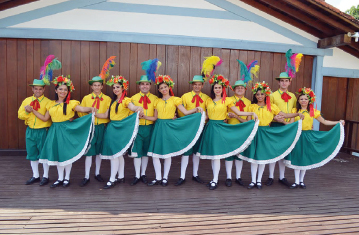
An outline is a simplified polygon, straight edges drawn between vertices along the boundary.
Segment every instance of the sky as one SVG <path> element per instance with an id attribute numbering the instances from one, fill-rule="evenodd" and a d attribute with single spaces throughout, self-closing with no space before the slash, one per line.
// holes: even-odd
<path id="1" fill-rule="evenodd" d="M 355 6 L 359 5 L 359 0 L 326 0 L 324 1 L 330 4 L 344 12 L 349 9 L 353 6 Z"/>

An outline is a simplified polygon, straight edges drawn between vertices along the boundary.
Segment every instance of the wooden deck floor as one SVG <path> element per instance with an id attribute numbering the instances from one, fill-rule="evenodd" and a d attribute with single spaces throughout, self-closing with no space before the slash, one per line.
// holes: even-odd
<path id="1" fill-rule="evenodd" d="M 204 186 L 190 180 L 192 166 L 190 162 L 187 172 L 187 181 L 182 187 L 175 187 L 174 183 L 179 176 L 180 158 L 173 159 L 169 180 L 171 184 L 167 187 L 158 186 L 148 187 L 141 183 L 135 186 L 129 186 L 133 176 L 133 165 L 130 159 L 126 158 L 126 183 L 109 190 L 102 190 L 103 185 L 93 179 L 94 163 L 90 183 L 85 189 L 78 186 L 84 174 L 84 159 L 82 158 L 73 165 L 71 179 L 72 185 L 68 188 L 49 189 L 49 186 L 41 187 L 37 185 L 25 186 L 24 182 L 31 176 L 30 163 L 23 157 L 0 157 L 1 176 L 0 185 L 0 234 L 53 233 L 118 234 L 220 234 L 224 233 L 233 234 L 332 234 L 359 233 L 359 158 L 340 154 L 344 162 L 335 159 L 322 168 L 308 171 L 305 180 L 308 189 L 289 190 L 276 182 L 270 187 L 264 186 L 262 190 L 255 189 L 249 190 L 234 184 L 230 189 L 224 185 L 225 175 L 224 161 L 222 161 L 219 188 L 212 192 Z M 200 166 L 200 176 L 209 181 L 212 176 L 209 160 L 202 160 Z M 244 163 L 242 177 L 247 185 L 250 180 L 249 163 Z M 101 172 L 104 177 L 109 178 L 109 161 L 103 161 Z M 57 172 L 55 167 L 50 167 L 50 178 L 52 182 L 56 179 Z M 286 175 L 290 182 L 294 180 L 293 171 L 287 168 Z M 155 176 L 151 162 L 147 174 L 151 180 Z M 263 179 L 267 179 L 268 171 L 266 167 Z M 274 177 L 278 178 L 278 168 Z"/>

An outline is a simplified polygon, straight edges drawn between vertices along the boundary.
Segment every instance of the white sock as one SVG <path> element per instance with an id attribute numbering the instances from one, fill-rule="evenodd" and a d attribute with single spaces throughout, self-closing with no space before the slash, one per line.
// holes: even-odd
<path id="1" fill-rule="evenodd" d="M 65 178 L 66 180 L 70 180 L 70 176 L 72 165 L 72 163 L 65 166 Z"/>
<path id="2" fill-rule="evenodd" d="M 258 168 L 258 164 L 256 163 L 251 163 L 251 174 L 252 182 L 255 183 L 256 183 L 256 177 Z"/>
<path id="3" fill-rule="evenodd" d="M 257 183 L 261 183 L 263 174 L 265 168 L 265 164 L 258 164 L 258 170 Z"/>
<path id="4" fill-rule="evenodd" d="M 48 178 L 49 178 L 48 173 L 49 175 L 49 165 L 46 163 L 41 164 L 43 165 L 43 171 L 44 169 L 43 177 Z"/>
<path id="5" fill-rule="evenodd" d="M 134 163 L 135 173 L 135 177 L 140 178 L 141 161 L 141 158 L 134 158 Z"/>
<path id="6" fill-rule="evenodd" d="M 272 163 L 269 163 L 269 178 L 275 179 L 274 178 L 274 174 L 276 162 Z"/>
<path id="7" fill-rule="evenodd" d="M 96 155 L 96 162 L 95 171 L 95 175 L 99 175 L 100 173 L 101 162 L 102 160 L 99 155 Z"/>
<path id="8" fill-rule="evenodd" d="M 299 184 L 300 180 L 299 182 L 300 178 L 300 174 L 301 170 L 297 169 L 294 169 L 295 181 L 296 184 Z"/>
<path id="9" fill-rule="evenodd" d="M 232 179 L 232 173 L 233 161 L 225 161 L 225 165 L 226 169 L 227 179 Z"/>
<path id="10" fill-rule="evenodd" d="M 170 157 L 165 159 L 164 160 L 164 171 L 163 178 L 167 179 L 168 181 L 168 176 L 171 166 L 171 162 L 172 158 Z"/>
<path id="11" fill-rule="evenodd" d="M 59 181 L 63 181 L 64 177 L 64 168 L 66 167 L 62 166 L 59 166 L 58 164 L 57 168 L 58 174 L 58 179 Z"/>
<path id="12" fill-rule="evenodd" d="M 85 178 L 88 179 L 89 179 L 90 170 L 92 163 L 92 156 L 86 156 L 85 161 Z"/>
<path id="13" fill-rule="evenodd" d="M 35 178 L 39 178 L 39 168 L 38 170 L 39 161 L 30 161 L 33 174 L 34 179 Z"/>
<path id="14" fill-rule="evenodd" d="M 111 172 L 109 181 L 114 182 L 115 182 L 116 176 L 117 172 L 118 174 L 119 163 L 119 159 L 117 158 L 112 159 L 110 160 L 111 168 Z"/>
<path id="15" fill-rule="evenodd" d="M 183 155 L 181 159 L 181 173 L 180 178 L 185 179 L 186 171 L 188 164 L 189 160 L 189 156 L 187 156 Z"/>
<path id="16" fill-rule="evenodd" d="M 148 163 L 149 157 L 145 157 L 145 156 L 141 158 L 141 176 L 144 175 L 146 175 L 146 171 Z"/>
<path id="17" fill-rule="evenodd" d="M 161 164 L 160 159 L 156 157 L 152 157 L 153 161 L 153 165 L 155 170 L 156 178 L 156 180 L 160 180 L 162 179 L 161 172 Z"/>
<path id="18" fill-rule="evenodd" d="M 278 161 L 279 169 L 279 178 L 281 181 L 284 177 L 285 179 L 285 167 L 284 160 L 282 159 Z"/>
<path id="19" fill-rule="evenodd" d="M 304 178 L 306 171 L 307 170 L 301 170 L 300 173 L 300 182 L 304 182 Z"/>
<path id="20" fill-rule="evenodd" d="M 121 156 L 117 158 L 119 159 L 118 177 L 120 179 L 124 178 L 124 169 L 125 165 L 124 158 L 125 157 Z"/>
<path id="21" fill-rule="evenodd" d="M 220 170 L 220 159 L 214 159 L 213 161 L 212 159 L 213 167 L 213 182 L 218 183 L 218 178 Z"/>
<path id="22" fill-rule="evenodd" d="M 236 179 L 242 178 L 241 177 L 241 173 L 243 165 L 243 161 L 239 160 L 235 160 L 236 174 Z"/>
<path id="23" fill-rule="evenodd" d="M 200 157 L 194 154 L 191 156 L 193 156 L 193 160 L 192 158 L 193 164 L 193 176 L 196 177 L 198 176 L 198 171 L 199 167 Z"/>

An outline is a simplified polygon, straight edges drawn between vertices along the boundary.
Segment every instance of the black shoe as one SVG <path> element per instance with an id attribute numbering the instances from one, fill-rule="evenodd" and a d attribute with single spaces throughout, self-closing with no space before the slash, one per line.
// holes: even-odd
<path id="1" fill-rule="evenodd" d="M 168 185 L 168 180 L 164 178 L 163 178 L 161 182 L 161 184 L 164 188 L 165 187 Z"/>
<path id="2" fill-rule="evenodd" d="M 125 178 L 117 178 L 115 182 L 118 184 L 125 183 Z"/>
<path id="3" fill-rule="evenodd" d="M 104 189 L 109 189 L 114 187 L 116 183 L 114 182 L 108 181 L 106 185 L 105 184 Z"/>
<path id="4" fill-rule="evenodd" d="M 58 180 L 54 182 L 50 187 L 51 188 L 55 188 L 59 186 L 63 185 L 63 181 L 60 181 Z"/>
<path id="5" fill-rule="evenodd" d="M 82 187 L 86 186 L 90 181 L 90 179 L 84 178 L 81 182 L 79 186 Z"/>
<path id="6" fill-rule="evenodd" d="M 159 185 L 163 182 L 160 180 L 154 180 L 150 182 L 146 185 L 150 186 L 157 185 Z"/>
<path id="7" fill-rule="evenodd" d="M 96 175 L 94 177 L 97 181 L 102 182 L 104 182 L 104 180 L 100 174 Z"/>
<path id="8" fill-rule="evenodd" d="M 267 187 L 268 186 L 271 186 L 272 185 L 274 181 L 273 178 L 268 178 L 266 182 Z"/>
<path id="9" fill-rule="evenodd" d="M 148 180 L 146 175 L 142 175 L 140 178 L 143 183 L 146 184 L 148 183 Z"/>
<path id="10" fill-rule="evenodd" d="M 291 189 L 295 189 L 299 187 L 299 185 L 295 183 L 293 184 L 288 188 Z"/>
<path id="11" fill-rule="evenodd" d="M 36 182 L 40 182 L 40 177 L 36 178 L 35 177 L 31 177 L 28 181 L 26 181 L 25 185 L 30 185 Z"/>
<path id="12" fill-rule="evenodd" d="M 40 186 L 43 186 L 48 184 L 49 183 L 49 179 L 45 177 L 43 177 L 40 183 Z"/>
<path id="13" fill-rule="evenodd" d="M 69 187 L 70 185 L 70 181 L 66 179 L 63 181 L 63 185 L 62 185 L 65 189 L 65 187 Z"/>
<path id="14" fill-rule="evenodd" d="M 215 190 L 218 186 L 218 184 L 216 182 L 212 181 L 211 183 L 210 181 L 209 190 Z"/>
<path id="15" fill-rule="evenodd" d="M 235 180 L 236 183 L 242 186 L 244 186 L 244 184 L 241 178 L 239 178 Z"/>
<path id="16" fill-rule="evenodd" d="M 289 182 L 288 182 L 286 178 L 283 178 L 281 181 L 279 178 L 278 182 L 288 187 L 290 187 L 291 186 Z"/>
<path id="17" fill-rule="evenodd" d="M 130 185 L 133 186 L 137 184 L 140 180 L 139 178 L 135 177 L 134 178 Z"/>
<path id="18" fill-rule="evenodd" d="M 225 184 L 227 187 L 231 187 L 232 185 L 232 179 L 226 179 Z"/>
<path id="19" fill-rule="evenodd" d="M 177 182 L 176 181 L 175 186 L 179 186 L 185 183 L 185 179 L 179 178 Z"/>
<path id="20" fill-rule="evenodd" d="M 250 189 L 254 188 L 256 185 L 256 183 L 252 182 L 248 185 L 248 187 L 246 188 Z"/>
<path id="21" fill-rule="evenodd" d="M 299 185 L 302 189 L 306 189 L 306 185 L 302 182 L 301 181 Z"/>
<path id="22" fill-rule="evenodd" d="M 204 182 L 199 176 L 193 176 L 192 179 L 192 180 L 197 182 L 201 184 L 205 183 Z"/>
<path id="23" fill-rule="evenodd" d="M 257 189 L 262 189 L 262 185 L 261 182 L 258 182 L 256 183 Z"/>

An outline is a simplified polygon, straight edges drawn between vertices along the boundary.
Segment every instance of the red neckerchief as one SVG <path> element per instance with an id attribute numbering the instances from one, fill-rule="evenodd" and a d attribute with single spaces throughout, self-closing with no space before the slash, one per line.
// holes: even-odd
<path id="1" fill-rule="evenodd" d="M 139 101 L 139 102 L 141 105 L 143 101 L 143 108 L 147 110 L 148 109 L 148 105 L 146 105 L 152 102 L 150 100 L 144 93 L 143 97 L 142 95 Z"/>
<path id="2" fill-rule="evenodd" d="M 244 109 L 246 106 L 242 99 L 239 99 L 236 103 L 235 107 L 236 106 L 240 108 L 239 109 L 240 111 L 244 111 Z"/>
<path id="3" fill-rule="evenodd" d="M 287 103 L 292 97 L 290 95 L 289 96 L 287 92 L 283 92 L 281 95 L 281 98 Z"/>
<path id="4" fill-rule="evenodd" d="M 203 102 L 203 101 L 200 96 L 196 94 L 195 96 L 194 94 L 192 101 L 191 100 L 192 103 L 196 102 L 196 107 L 199 107 L 201 102 L 202 104 Z"/>
<path id="5" fill-rule="evenodd" d="M 33 109 L 37 111 L 40 107 L 40 103 L 38 99 L 37 98 L 31 102 L 30 105 L 31 107 L 32 105 Z"/>
<path id="6" fill-rule="evenodd" d="M 100 101 L 103 101 L 102 94 L 100 98 L 99 96 L 94 97 L 94 95 L 92 95 L 92 99 L 96 99 L 95 100 L 92 105 L 92 107 L 95 107 L 96 104 L 96 109 L 99 109 L 100 105 Z"/>

